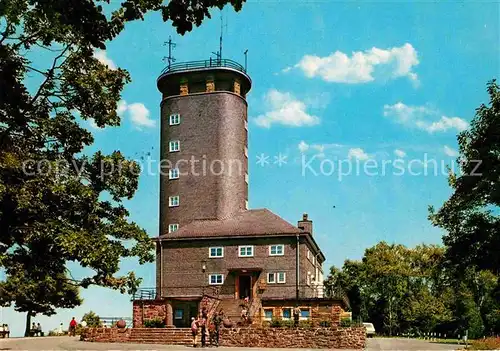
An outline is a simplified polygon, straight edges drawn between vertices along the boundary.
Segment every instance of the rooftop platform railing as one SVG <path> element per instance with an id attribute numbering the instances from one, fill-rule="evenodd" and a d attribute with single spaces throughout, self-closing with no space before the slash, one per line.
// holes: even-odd
<path id="1" fill-rule="evenodd" d="M 183 62 L 175 63 L 171 64 L 164 69 L 161 74 L 171 73 L 188 70 L 195 69 L 215 68 L 220 67 L 230 68 L 242 72 L 246 74 L 246 68 L 237 62 L 233 60 L 229 59 L 214 59 L 210 58 L 209 60 L 204 60 Z"/>

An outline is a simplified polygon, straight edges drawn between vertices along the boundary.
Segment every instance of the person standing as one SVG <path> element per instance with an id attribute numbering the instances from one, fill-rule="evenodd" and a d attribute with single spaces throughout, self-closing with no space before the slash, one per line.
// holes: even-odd
<path id="1" fill-rule="evenodd" d="M 299 320 L 301 311 L 299 307 L 297 305 L 293 311 L 294 323 L 295 328 L 296 326 L 297 328 L 299 324 Z"/>
<path id="2" fill-rule="evenodd" d="M 77 320 L 76 322 L 75 317 L 72 317 L 72 320 L 70 321 L 69 328 L 69 336 L 75 336 L 76 334 Z"/>
<path id="3" fill-rule="evenodd" d="M 198 319 L 195 319 L 193 316 L 191 319 L 191 330 L 193 338 L 193 347 L 196 347 L 197 345 L 198 324 Z"/>
<path id="4" fill-rule="evenodd" d="M 223 313 L 225 313 L 221 310 L 217 315 L 216 313 L 213 319 L 213 322 L 215 330 L 214 332 L 215 334 L 215 344 L 217 348 L 219 346 L 220 328 L 220 327 L 223 322 Z"/>
<path id="5" fill-rule="evenodd" d="M 42 330 L 41 324 L 39 323 L 37 323 L 36 330 L 37 330 L 37 334 L 40 336 L 44 336 L 44 334 Z"/>
<path id="6" fill-rule="evenodd" d="M 200 320 L 201 334 L 201 343 L 202 347 L 205 347 L 206 345 L 206 341 L 207 325 L 207 321 L 206 314 L 202 314 L 201 321 Z"/>

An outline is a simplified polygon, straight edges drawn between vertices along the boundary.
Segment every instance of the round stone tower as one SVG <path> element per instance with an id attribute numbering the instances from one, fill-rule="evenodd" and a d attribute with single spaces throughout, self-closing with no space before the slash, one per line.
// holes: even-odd
<path id="1" fill-rule="evenodd" d="M 233 61 L 220 59 L 171 64 L 157 79 L 158 88 L 162 94 L 161 109 L 161 149 L 160 204 L 160 235 L 171 233 L 194 220 L 205 219 L 223 219 L 248 208 L 248 144 L 247 103 L 245 97 L 251 87 L 251 80 L 243 66 Z"/>

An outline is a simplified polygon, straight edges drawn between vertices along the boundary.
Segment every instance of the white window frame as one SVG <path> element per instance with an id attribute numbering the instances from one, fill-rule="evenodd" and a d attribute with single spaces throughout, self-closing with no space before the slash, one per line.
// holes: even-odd
<path id="1" fill-rule="evenodd" d="M 245 202 L 245 209 L 248 210 L 249 208 L 249 204 L 247 199 Z"/>
<path id="2" fill-rule="evenodd" d="M 267 272 L 267 283 L 270 284 L 276 284 L 276 273 L 273 273 L 269 272 L 268 274 Z M 274 277 L 272 279 L 273 281 L 270 280 L 270 277 Z"/>
<path id="3" fill-rule="evenodd" d="M 301 309 L 301 312 L 299 316 L 299 320 L 309 320 L 311 317 L 311 309 L 307 308 L 303 309 Z M 302 317 L 302 315 L 301 315 L 303 311 L 309 311 L 309 317 Z"/>
<path id="4" fill-rule="evenodd" d="M 244 151 L 245 157 L 248 158 L 248 149 L 245 145 Z"/>
<path id="5" fill-rule="evenodd" d="M 270 308 L 264 308 L 264 319 L 266 320 L 270 320 L 268 321 L 272 320 L 272 319 L 274 316 L 274 309 Z M 270 317 L 269 319 L 266 315 L 266 311 L 271 311 L 272 313 L 271 319 Z"/>
<path id="6" fill-rule="evenodd" d="M 175 223 L 171 224 L 169 224 L 168 231 L 170 233 L 172 233 L 178 230 L 179 228 L 179 224 Z"/>
<path id="7" fill-rule="evenodd" d="M 178 113 L 173 113 L 175 114 L 170 114 L 169 119 L 169 124 L 170 126 L 179 125 L 180 123 L 180 114 Z"/>
<path id="8" fill-rule="evenodd" d="M 276 245 L 270 245 L 269 248 L 269 256 L 284 256 L 285 249 L 284 244 L 278 244 Z M 272 253 L 272 247 L 280 247 L 282 248 L 281 253 Z M 278 251 L 277 249 L 276 252 Z"/>
<path id="9" fill-rule="evenodd" d="M 284 307 L 286 308 L 282 308 L 282 319 L 285 320 L 289 320 L 293 319 L 293 308 L 289 307 Z M 289 310 L 290 314 L 290 317 L 286 317 L 284 316 L 284 312 L 285 310 Z"/>
<path id="10" fill-rule="evenodd" d="M 248 173 L 245 173 L 245 181 L 248 185 L 249 181 L 249 177 Z"/>
<path id="11" fill-rule="evenodd" d="M 248 131 L 248 123 L 245 119 L 244 124 L 244 126 L 247 131 Z"/>
<path id="12" fill-rule="evenodd" d="M 180 172 L 178 168 L 173 168 L 169 170 L 169 180 L 178 179 L 179 179 Z"/>
<path id="13" fill-rule="evenodd" d="M 169 199 L 169 207 L 178 207 L 180 204 L 180 197 L 177 195 L 173 196 L 170 196 Z M 177 199 L 176 201 L 174 200 Z"/>
<path id="14" fill-rule="evenodd" d="M 312 260 L 313 265 L 317 264 L 316 263 L 316 256 L 313 255 Z"/>
<path id="15" fill-rule="evenodd" d="M 286 282 L 286 272 L 276 272 L 276 283 L 281 284 L 285 284 Z M 280 276 L 282 273 L 283 278 L 284 279 L 280 280 Z"/>
<path id="16" fill-rule="evenodd" d="M 178 140 L 172 140 L 170 141 L 169 142 L 169 152 L 179 152 L 180 150 L 180 141 Z"/>
<path id="17" fill-rule="evenodd" d="M 208 279 L 208 284 L 211 285 L 223 285 L 224 283 L 224 274 L 218 273 L 212 273 L 214 274 L 209 274 Z M 215 283 L 212 283 L 212 277 L 219 277 L 220 275 L 221 279 L 221 283 L 217 282 L 217 278 Z"/>
<path id="18" fill-rule="evenodd" d="M 210 247 L 209 250 L 209 258 L 223 258 L 224 256 L 224 247 Z M 216 251 L 216 255 L 212 255 L 212 249 L 215 249 Z M 217 255 L 217 250 L 220 249 L 221 249 L 221 255 Z"/>
<path id="19" fill-rule="evenodd" d="M 252 245 L 241 245 L 243 246 L 238 246 L 238 257 L 254 257 L 254 246 Z M 246 254 L 247 253 L 246 249 L 249 249 L 247 248 L 251 248 L 251 254 L 249 255 Z M 245 254 L 243 255 L 241 253 L 241 249 L 245 248 Z"/>

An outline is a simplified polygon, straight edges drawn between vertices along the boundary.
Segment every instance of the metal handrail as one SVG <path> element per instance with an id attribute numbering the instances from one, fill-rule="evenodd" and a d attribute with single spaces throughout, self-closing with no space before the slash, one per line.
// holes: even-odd
<path id="1" fill-rule="evenodd" d="M 162 70 L 161 74 L 187 70 L 192 69 L 199 69 L 217 67 L 226 67 L 230 68 L 246 73 L 246 69 L 242 65 L 235 61 L 230 59 L 214 59 L 210 58 L 209 60 L 203 60 L 183 62 L 175 63 L 171 64 Z"/>

